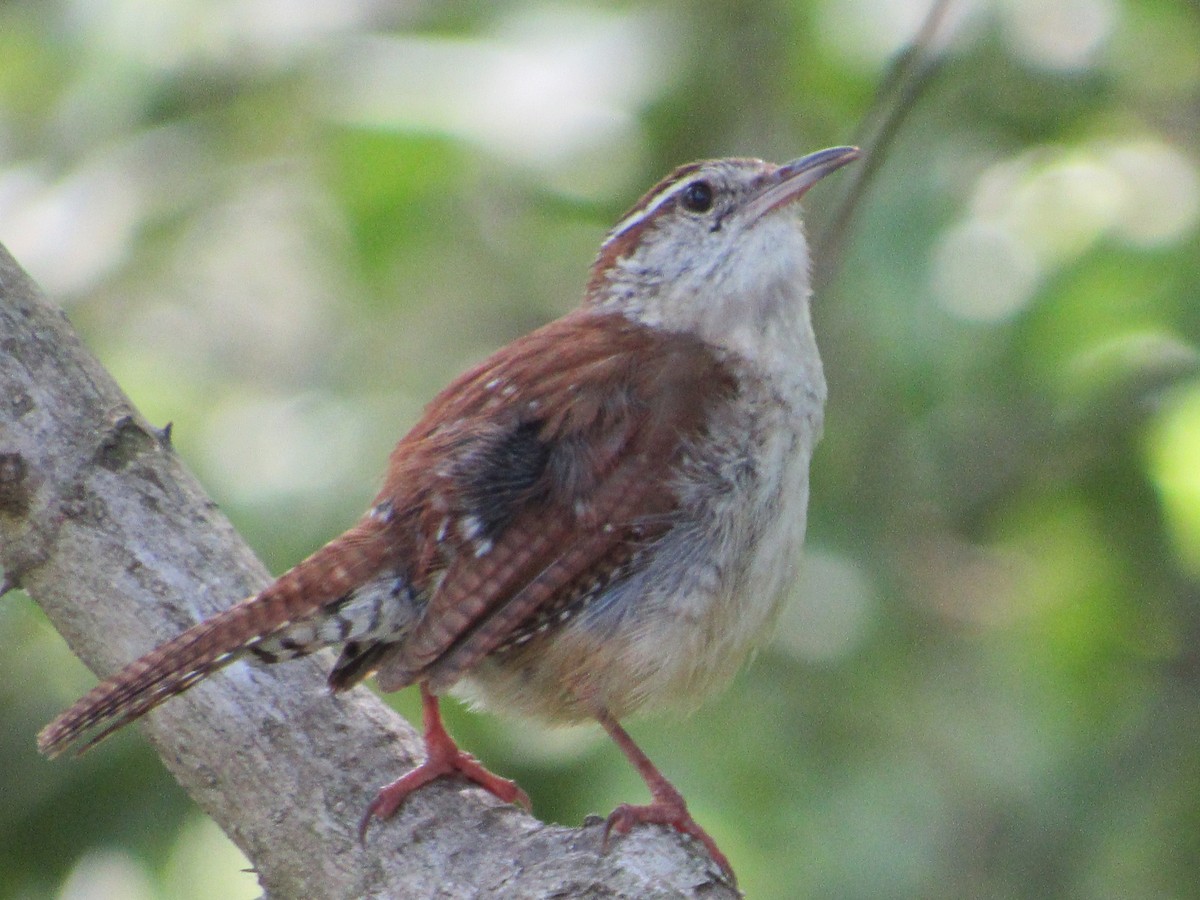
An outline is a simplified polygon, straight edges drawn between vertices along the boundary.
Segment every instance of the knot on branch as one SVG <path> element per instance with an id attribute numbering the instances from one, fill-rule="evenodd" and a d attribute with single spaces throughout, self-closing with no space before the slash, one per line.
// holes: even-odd
<path id="1" fill-rule="evenodd" d="M 25 515 L 29 510 L 33 491 L 28 477 L 29 465 L 20 452 L 2 452 L 0 456 L 0 514 L 16 517 Z"/>
<path id="2" fill-rule="evenodd" d="M 149 433 L 128 413 L 116 419 L 98 446 L 95 457 L 95 463 L 113 472 L 122 470 L 143 453 L 157 449 L 162 445 L 159 438 Z"/>

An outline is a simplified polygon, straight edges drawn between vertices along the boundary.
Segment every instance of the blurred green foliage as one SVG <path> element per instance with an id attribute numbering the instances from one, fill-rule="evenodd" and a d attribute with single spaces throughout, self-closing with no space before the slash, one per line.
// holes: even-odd
<path id="1" fill-rule="evenodd" d="M 1184 0 L 962 0 L 953 4 L 941 65 L 858 211 L 844 263 L 815 306 L 830 385 L 827 432 L 815 464 L 808 556 L 777 639 L 727 693 L 687 719 L 644 718 L 631 727 L 734 861 L 749 897 L 1196 897 L 1200 842 L 1200 334 L 1200 8 Z M 12 0 L 0 7 L 0 239 L 67 310 L 87 341 L 154 422 L 174 421 L 177 448 L 270 566 L 280 571 L 349 524 L 373 494 L 388 451 L 433 392 L 471 361 L 575 304 L 604 228 L 664 172 L 690 157 L 747 154 L 780 160 L 854 138 L 892 59 L 926 11 L 918 0 L 830 0 L 625 4 L 311 2 L 161 0 Z M 133 731 L 80 760 L 49 764 L 34 753 L 36 730 L 92 681 L 25 597 L 0 601 L 0 898 L 255 897 L 243 860 L 175 787 Z M 521 780 L 541 816 L 568 824 L 644 794 L 636 776 L 595 729 L 556 733 L 452 709 L 451 727 L 492 766 Z M 845 189 L 842 174 L 810 195 L 809 225 L 819 235 Z"/>

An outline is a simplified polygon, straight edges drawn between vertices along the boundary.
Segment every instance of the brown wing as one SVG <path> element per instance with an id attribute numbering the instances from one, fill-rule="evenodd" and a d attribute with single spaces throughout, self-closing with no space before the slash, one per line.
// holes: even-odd
<path id="1" fill-rule="evenodd" d="M 622 318 L 582 310 L 529 335 L 455 382 L 432 403 L 424 418 L 396 450 L 389 482 L 381 497 L 412 513 L 418 564 L 413 583 L 427 585 L 429 603 L 411 633 L 383 661 L 379 674 L 380 686 L 389 691 L 421 679 L 440 687 L 453 682 L 483 657 L 552 613 L 564 610 L 669 528 L 679 502 L 670 473 L 702 431 L 713 404 L 728 398 L 734 389 L 732 378 L 707 346 L 691 338 L 634 325 Z"/>

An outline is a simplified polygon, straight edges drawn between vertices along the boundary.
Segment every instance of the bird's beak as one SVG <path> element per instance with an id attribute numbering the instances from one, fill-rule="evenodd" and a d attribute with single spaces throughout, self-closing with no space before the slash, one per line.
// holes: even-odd
<path id="1" fill-rule="evenodd" d="M 782 165 L 769 176 L 761 192 L 746 207 L 747 220 L 752 222 L 771 211 L 797 200 L 820 179 L 858 158 L 860 154 L 858 147 L 835 147 L 816 152 Z"/>

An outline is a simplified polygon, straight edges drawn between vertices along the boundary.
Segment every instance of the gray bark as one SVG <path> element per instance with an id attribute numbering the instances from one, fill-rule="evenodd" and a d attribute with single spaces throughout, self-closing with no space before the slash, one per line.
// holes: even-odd
<path id="1" fill-rule="evenodd" d="M 600 853 L 602 826 L 598 819 L 579 829 L 550 826 L 463 783 L 445 779 L 417 792 L 391 821 L 371 827 L 363 846 L 356 839 L 357 822 L 379 786 L 410 768 L 419 755 L 420 739 L 406 723 L 365 688 L 332 697 L 320 658 L 264 667 L 236 664 L 146 717 L 140 726 L 174 777 L 253 862 L 265 894 L 274 898 L 428 897 L 604 897 L 609 898 L 734 897 L 702 850 L 663 828 L 641 827 Z M 76 654 L 99 676 L 107 673 L 268 583 L 268 574 L 173 452 L 168 437 L 148 424 L 4 248 L 0 246 L 0 557 L 5 587 L 21 586 L 40 604 Z"/>

